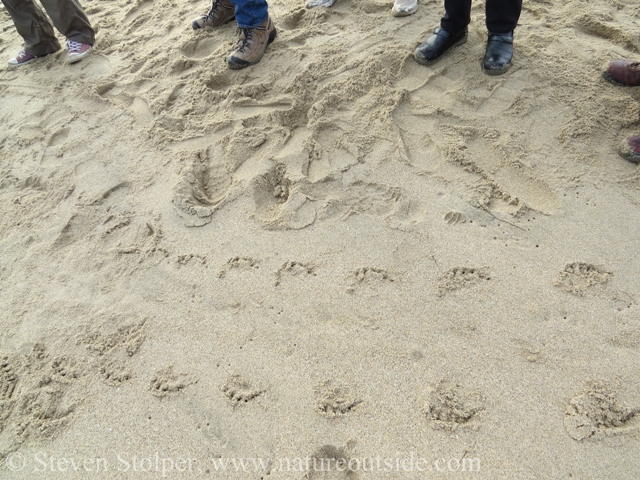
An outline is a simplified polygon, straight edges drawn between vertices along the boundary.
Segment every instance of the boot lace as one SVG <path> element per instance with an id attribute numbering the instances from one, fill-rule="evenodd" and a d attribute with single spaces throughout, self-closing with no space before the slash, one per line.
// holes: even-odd
<path id="1" fill-rule="evenodd" d="M 68 39 L 67 42 L 67 47 L 69 52 L 71 53 L 75 53 L 80 51 L 82 47 L 83 44 L 70 39 Z"/>
<path id="2" fill-rule="evenodd" d="M 220 0 L 216 0 L 213 5 L 211 9 L 205 17 L 205 21 L 211 21 L 217 19 L 218 9 L 221 5 Z"/>
<path id="3" fill-rule="evenodd" d="M 252 28 L 239 28 L 237 29 L 237 33 L 240 37 L 238 42 L 237 51 L 244 53 L 246 48 L 249 46 L 253 38 L 254 30 L 258 30 L 262 28 L 258 27 Z"/>

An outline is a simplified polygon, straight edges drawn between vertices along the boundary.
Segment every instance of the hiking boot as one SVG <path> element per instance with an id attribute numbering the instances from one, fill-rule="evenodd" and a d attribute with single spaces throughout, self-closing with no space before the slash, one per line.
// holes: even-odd
<path id="1" fill-rule="evenodd" d="M 635 136 L 627 139 L 619 146 L 618 151 L 623 158 L 634 163 L 640 163 L 640 136 Z"/>
<path id="2" fill-rule="evenodd" d="M 418 1 L 416 0 L 395 0 L 394 5 L 392 9 L 392 15 L 395 17 L 399 17 L 408 16 L 413 14 L 417 11 Z"/>
<path id="3" fill-rule="evenodd" d="M 233 53 L 227 57 L 228 67 L 232 69 L 241 69 L 255 64 L 259 62 L 263 56 L 268 45 L 273 42 L 276 36 L 276 30 L 272 20 L 269 17 L 259 26 L 252 28 L 238 28 L 239 39 Z"/>
<path id="4" fill-rule="evenodd" d="M 336 1 L 337 0 L 307 0 L 306 7 L 308 8 L 321 7 L 325 7 L 327 8 L 332 6 Z"/>
<path id="5" fill-rule="evenodd" d="M 8 62 L 9 66 L 16 67 L 24 65 L 32 62 L 38 58 L 34 55 L 28 53 L 24 50 L 21 50 L 15 58 L 11 58 Z"/>
<path id="6" fill-rule="evenodd" d="M 72 64 L 78 62 L 84 58 L 89 52 L 92 47 L 92 45 L 80 43 L 67 38 L 66 45 L 68 52 L 67 59 L 67 63 Z"/>
<path id="7" fill-rule="evenodd" d="M 235 5 L 228 0 L 214 0 L 212 7 L 208 13 L 197 18 L 192 21 L 192 26 L 193 30 L 209 27 L 215 28 L 225 24 L 235 19 Z"/>

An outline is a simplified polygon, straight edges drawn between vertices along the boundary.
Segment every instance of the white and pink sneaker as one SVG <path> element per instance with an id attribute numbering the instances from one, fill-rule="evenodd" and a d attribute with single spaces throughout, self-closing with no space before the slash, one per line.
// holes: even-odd
<path id="1" fill-rule="evenodd" d="M 67 58 L 67 62 L 71 64 L 78 62 L 84 58 L 88 53 L 92 47 L 91 45 L 82 43 L 67 39 L 66 44 L 68 52 Z"/>
<path id="2" fill-rule="evenodd" d="M 38 58 L 34 55 L 28 53 L 24 50 L 21 50 L 15 58 L 11 58 L 8 62 L 9 65 L 13 67 L 18 67 L 32 62 Z"/>

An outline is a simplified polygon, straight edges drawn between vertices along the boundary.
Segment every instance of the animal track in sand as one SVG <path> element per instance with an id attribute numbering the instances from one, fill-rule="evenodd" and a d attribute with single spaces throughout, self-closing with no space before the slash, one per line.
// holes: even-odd
<path id="1" fill-rule="evenodd" d="M 283 264 L 276 272 L 276 279 L 275 286 L 279 286 L 281 282 L 284 277 L 298 277 L 315 276 L 316 266 L 312 264 L 308 263 L 303 263 L 296 261 L 288 261 Z"/>
<path id="2" fill-rule="evenodd" d="M 0 361 L 0 402 L 3 402 L 11 400 L 18 380 L 14 370 L 14 368 L 8 356 L 4 355 Z M 0 418 L 2 418 L 2 411 L 0 411 Z"/>
<path id="3" fill-rule="evenodd" d="M 566 292 L 574 295 L 581 296 L 585 294 L 590 289 L 596 287 L 605 285 L 613 274 L 600 267 L 591 264 L 580 262 L 576 262 L 567 265 L 556 280 L 555 285 L 560 287 Z"/>
<path id="4" fill-rule="evenodd" d="M 619 405 L 614 395 L 604 385 L 593 385 L 588 391 L 573 398 L 567 408 L 564 421 L 564 425 L 569 435 L 574 439 L 579 441 L 592 437 L 598 439 L 606 436 L 640 431 L 640 408 L 629 408 Z"/>
<path id="5" fill-rule="evenodd" d="M 126 382 L 132 378 L 132 374 L 131 370 L 123 361 L 115 359 L 113 360 L 103 359 L 98 371 L 101 378 L 108 384 L 112 386 L 118 386 Z"/>
<path id="6" fill-rule="evenodd" d="M 207 259 L 205 255 L 189 253 L 184 255 L 178 255 L 176 260 L 177 264 L 182 266 L 191 264 L 192 263 L 198 264 L 206 266 L 207 264 Z"/>
<path id="7" fill-rule="evenodd" d="M 266 392 L 266 389 L 254 387 L 251 383 L 244 379 L 239 375 L 232 375 L 221 388 L 222 391 L 227 398 L 235 404 L 247 403 Z"/>
<path id="8" fill-rule="evenodd" d="M 100 378 L 111 386 L 117 386 L 131 379 L 132 373 L 129 363 L 129 358 L 136 354 L 146 338 L 144 334 L 144 326 L 146 320 L 126 320 L 114 330 L 113 324 L 108 323 L 88 334 L 80 335 L 78 342 L 85 345 L 88 352 L 93 355 L 93 364 Z M 109 320 L 114 323 L 122 320 L 116 317 Z"/>
<path id="9" fill-rule="evenodd" d="M 232 179 L 226 164 L 210 162 L 208 154 L 197 154 L 191 166 L 174 189 L 173 205 L 182 218 L 186 226 L 202 226 L 211 222 L 211 216 L 221 205 L 228 195 L 232 183 Z"/>
<path id="10" fill-rule="evenodd" d="M 222 278 L 226 277 L 229 272 L 237 270 L 245 271 L 249 271 L 259 269 L 259 260 L 254 259 L 250 257 L 237 256 L 229 259 L 223 269 L 219 272 L 218 277 Z"/>
<path id="11" fill-rule="evenodd" d="M 362 267 L 351 273 L 352 283 L 355 284 L 368 284 L 391 283 L 395 282 L 396 280 L 395 276 L 391 273 L 383 269 L 371 267 Z"/>
<path id="12" fill-rule="evenodd" d="M 166 368 L 157 372 L 150 381 L 150 389 L 155 396 L 160 397 L 164 397 L 181 392 L 194 382 L 190 380 L 189 376 L 185 373 L 179 373 L 175 372 L 172 366 Z"/>
<path id="13" fill-rule="evenodd" d="M 112 332 L 104 332 L 114 327 L 108 323 L 101 329 L 99 329 L 85 336 L 82 341 L 86 346 L 87 350 L 99 356 L 108 355 L 120 350 L 129 357 L 137 353 L 140 347 L 145 340 L 144 327 L 146 320 L 140 320 L 136 321 L 130 321 L 118 327 Z"/>
<path id="14" fill-rule="evenodd" d="M 0 446 L 0 458 L 15 450 L 22 445 L 40 444 L 44 440 L 51 438 L 67 425 L 74 410 L 75 404 L 70 392 L 80 375 L 76 362 L 66 356 L 53 357 L 46 350 L 43 344 L 37 343 L 28 355 L 2 356 L 0 375 L 0 432 L 2 439 Z"/>
<path id="15" fill-rule="evenodd" d="M 257 179 L 254 189 L 254 195 L 256 198 L 256 203 L 260 205 L 277 204 L 281 204 L 287 201 L 290 192 L 291 182 L 286 175 L 286 169 L 284 165 L 276 165 L 268 172 Z"/>
<path id="16" fill-rule="evenodd" d="M 316 410 L 322 414 L 331 417 L 343 416 L 353 411 L 363 401 L 352 394 L 350 390 L 344 386 L 336 386 L 329 380 L 323 382 L 316 387 Z"/>
<path id="17" fill-rule="evenodd" d="M 287 176 L 285 166 L 279 164 L 270 169 L 267 173 L 256 178 L 253 183 L 253 196 L 257 213 L 265 228 L 272 230 L 296 230 L 304 228 L 314 223 L 317 215 L 315 206 L 309 197 L 296 188 Z"/>
<path id="18" fill-rule="evenodd" d="M 468 220 L 466 216 L 462 212 L 454 211 L 453 210 L 448 212 L 444 215 L 444 221 L 449 225 L 456 225 L 466 223 Z"/>
<path id="19" fill-rule="evenodd" d="M 349 286 L 345 289 L 347 293 L 352 294 L 356 291 L 356 288 L 365 287 L 376 288 L 374 287 L 389 284 L 393 284 L 397 279 L 396 275 L 383 269 L 372 267 L 362 267 L 349 274 L 348 279 Z"/>
<path id="20" fill-rule="evenodd" d="M 438 281 L 438 287 L 441 295 L 450 292 L 477 284 L 491 279 L 488 268 L 454 267 L 441 276 Z"/>
<path id="21" fill-rule="evenodd" d="M 429 391 L 427 401 L 424 410 L 426 416 L 436 428 L 454 431 L 460 427 L 476 429 L 479 425 L 474 421 L 478 413 L 484 409 L 482 398 L 479 393 L 473 392 L 456 384 L 451 384 L 445 381 L 441 381 L 437 387 Z"/>

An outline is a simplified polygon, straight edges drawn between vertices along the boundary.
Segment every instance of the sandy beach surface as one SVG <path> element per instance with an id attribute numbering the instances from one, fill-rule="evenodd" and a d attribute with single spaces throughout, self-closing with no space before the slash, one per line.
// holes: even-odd
<path id="1" fill-rule="evenodd" d="M 83 4 L 98 33 L 93 54 L 74 66 L 65 64 L 63 51 L 19 69 L 0 67 L 0 479 L 79 479 L 194 478 L 268 480 L 463 479 L 639 479 L 640 467 L 640 169 L 617 156 L 616 145 L 640 130 L 640 89 L 617 88 L 601 79 L 601 68 L 610 58 L 640 59 L 640 7 L 636 0 L 526 0 L 516 36 L 514 66 L 504 77 L 485 76 L 479 67 L 485 48 L 484 2 L 474 2 L 468 42 L 430 68 L 416 64 L 411 52 L 439 24 L 441 1 L 421 1 L 416 15 L 393 19 L 389 0 L 339 0 L 332 9 L 305 9 L 302 0 L 272 0 L 269 7 L 279 35 L 260 64 L 244 71 L 228 71 L 224 59 L 235 43 L 235 24 L 194 32 L 189 20 L 210 8 L 205 1 L 144 0 L 84 0 Z M 22 47 L 7 11 L 0 8 L 0 52 L 3 64 Z"/>

